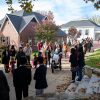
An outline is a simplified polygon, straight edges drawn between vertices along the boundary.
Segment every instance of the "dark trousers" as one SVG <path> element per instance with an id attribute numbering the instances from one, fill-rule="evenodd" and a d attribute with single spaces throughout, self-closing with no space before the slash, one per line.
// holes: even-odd
<path id="1" fill-rule="evenodd" d="M 21 62 L 17 61 L 17 68 L 20 67 L 20 63 Z"/>
<path id="2" fill-rule="evenodd" d="M 26 56 L 28 63 L 30 63 L 30 56 Z"/>
<path id="3" fill-rule="evenodd" d="M 28 86 L 23 86 L 25 87 L 22 87 L 18 88 L 20 87 L 15 87 L 16 96 L 16 100 L 22 100 L 22 93 L 24 98 L 27 97 L 28 97 Z"/>
<path id="4" fill-rule="evenodd" d="M 10 72 L 9 71 L 9 62 L 8 64 L 4 64 L 4 68 L 6 73 Z"/>
<path id="5" fill-rule="evenodd" d="M 83 76 L 82 73 L 83 66 L 79 66 L 78 71 L 78 80 L 81 81 Z"/>
<path id="6" fill-rule="evenodd" d="M 72 71 L 72 80 L 75 80 L 76 75 L 76 71 Z"/>

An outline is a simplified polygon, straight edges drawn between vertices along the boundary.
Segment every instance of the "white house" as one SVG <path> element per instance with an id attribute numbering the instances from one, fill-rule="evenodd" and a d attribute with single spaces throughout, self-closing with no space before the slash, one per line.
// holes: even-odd
<path id="1" fill-rule="evenodd" d="M 61 25 L 61 29 L 66 32 L 67 35 L 68 33 L 68 31 L 70 27 L 75 27 L 79 32 L 80 30 L 81 34 L 80 39 L 88 37 L 92 38 L 94 40 L 98 40 L 100 37 L 100 26 L 93 22 L 89 20 L 78 20 L 76 21 L 71 21 L 65 24 Z"/>

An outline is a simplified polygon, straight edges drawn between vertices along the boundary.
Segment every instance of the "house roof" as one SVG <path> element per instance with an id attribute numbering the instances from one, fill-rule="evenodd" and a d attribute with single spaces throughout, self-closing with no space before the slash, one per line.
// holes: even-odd
<path id="1" fill-rule="evenodd" d="M 4 17 L 1 21 L 0 19 L 0 27 L 3 22 L 4 20 Z"/>
<path id="2" fill-rule="evenodd" d="M 20 16 L 10 15 L 12 14 L 7 14 L 8 17 L 14 26 L 18 33 L 20 29 L 20 26 L 22 19 Z"/>
<path id="3" fill-rule="evenodd" d="M 57 36 L 66 36 L 67 34 L 63 31 L 60 29 L 58 29 L 57 34 Z"/>
<path id="4" fill-rule="evenodd" d="M 43 15 L 37 12 L 28 13 L 22 10 L 18 11 L 17 11 L 13 13 L 5 15 L 10 19 L 10 20 L 14 26 L 17 32 L 20 33 L 28 24 L 33 18 L 35 18 L 37 22 L 41 22 L 46 16 Z M 1 26 L 3 23 L 3 21 L 0 21 Z"/>
<path id="5" fill-rule="evenodd" d="M 100 26 L 93 22 L 89 20 L 79 20 L 75 21 L 71 21 L 65 24 L 61 25 L 61 28 L 72 27 L 70 26 L 78 27 L 82 27 L 86 26 L 91 27 L 99 27 L 100 29 Z"/>

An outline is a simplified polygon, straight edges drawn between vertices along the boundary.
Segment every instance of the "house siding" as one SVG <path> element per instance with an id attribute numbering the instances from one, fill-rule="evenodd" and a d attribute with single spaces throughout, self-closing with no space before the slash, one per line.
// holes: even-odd
<path id="1" fill-rule="evenodd" d="M 10 37 L 10 45 L 15 45 L 15 46 L 18 50 L 19 42 L 19 35 L 18 34 L 9 20 L 7 20 L 4 25 L 1 31 L 1 34 L 5 37 Z"/>
<path id="2" fill-rule="evenodd" d="M 32 39 L 32 49 L 35 50 L 37 49 L 35 43 L 35 30 L 34 32 L 35 29 L 34 28 L 36 24 L 35 22 L 30 22 L 20 34 L 20 41 L 24 42 L 24 45 L 29 42 L 27 41 L 30 39 Z"/>
<path id="3" fill-rule="evenodd" d="M 77 27 L 75 28 L 79 31 L 80 29 L 82 33 L 81 34 L 80 39 L 88 37 L 93 38 L 93 40 L 95 40 L 95 36 L 94 27 Z M 63 32 L 64 30 L 67 35 L 68 33 L 68 31 L 70 27 L 66 27 L 68 28 L 62 28 Z M 85 31 L 88 30 L 89 30 L 89 34 L 87 35 L 85 35 Z"/>

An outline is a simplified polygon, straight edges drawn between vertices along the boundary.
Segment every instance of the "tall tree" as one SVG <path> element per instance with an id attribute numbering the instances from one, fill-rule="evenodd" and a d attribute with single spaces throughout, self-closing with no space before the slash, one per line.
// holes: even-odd
<path id="1" fill-rule="evenodd" d="M 100 0 L 84 0 L 86 3 L 91 2 L 92 2 L 94 6 L 97 10 L 100 9 Z"/>
<path id="2" fill-rule="evenodd" d="M 18 2 L 20 7 L 27 12 L 32 12 L 32 9 L 34 5 L 33 6 L 32 1 L 37 1 L 35 0 L 17 0 L 17 2 Z M 12 7 L 13 3 L 14 0 L 5 0 L 8 5 L 8 10 L 12 12 L 14 11 L 14 8 Z"/>
<path id="3" fill-rule="evenodd" d="M 94 17 L 93 15 L 93 17 L 88 20 L 90 20 L 94 22 L 99 25 L 100 25 L 100 16 L 95 15 Z"/>
<path id="4" fill-rule="evenodd" d="M 17 0 L 17 1 L 22 9 L 28 12 L 32 12 L 32 9 L 34 5 L 33 6 L 32 1 L 37 1 L 35 0 Z M 88 2 L 88 1 L 93 3 L 95 8 L 98 9 L 100 9 L 100 0 L 84 0 L 87 4 Z M 8 10 L 13 11 L 14 11 L 14 8 L 12 6 L 14 0 L 5 0 L 8 5 Z"/>
<path id="5" fill-rule="evenodd" d="M 44 40 L 45 42 L 45 40 L 49 41 L 53 41 L 55 38 L 56 33 L 58 29 L 58 25 L 57 27 L 53 20 L 53 14 L 50 12 L 48 12 L 47 19 L 43 20 L 41 23 L 37 23 L 36 27 L 35 28 L 36 36 L 38 40 Z"/>

